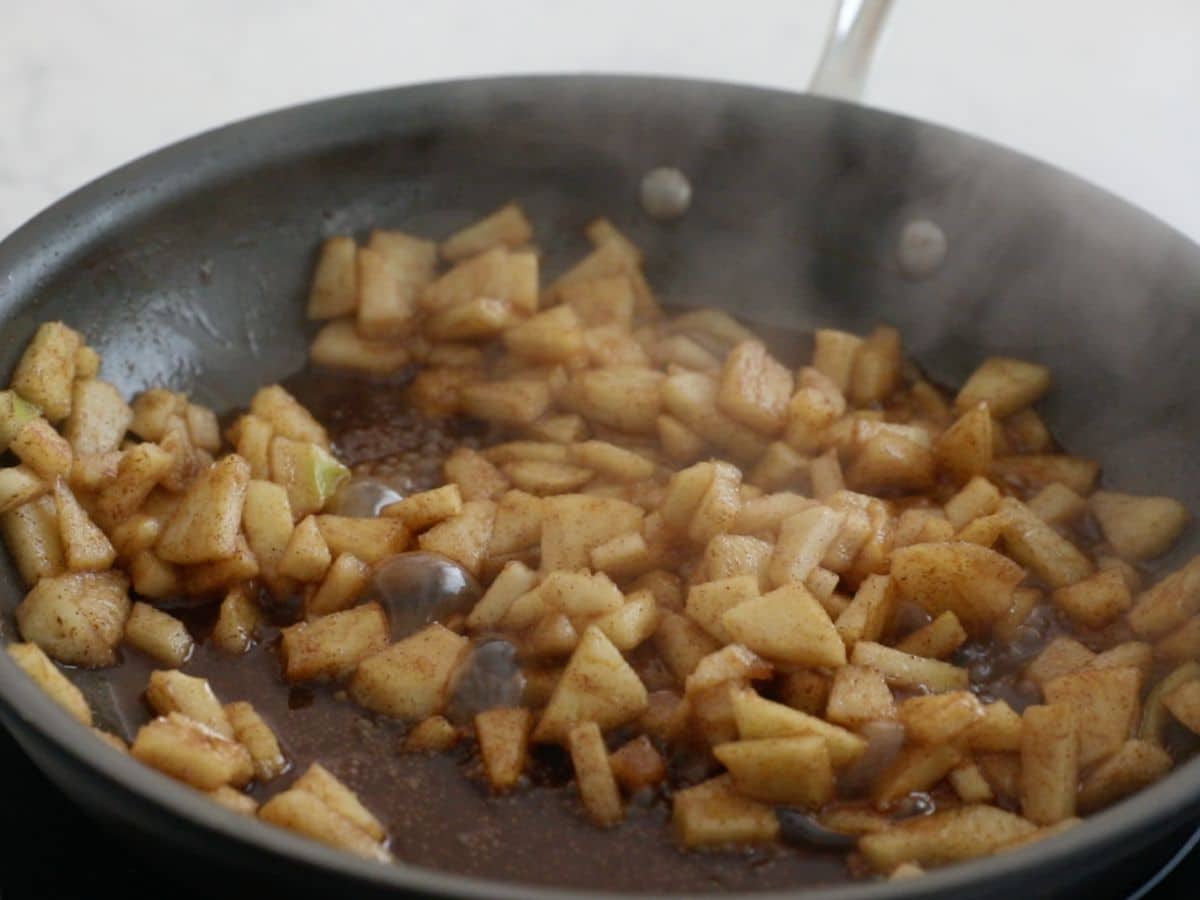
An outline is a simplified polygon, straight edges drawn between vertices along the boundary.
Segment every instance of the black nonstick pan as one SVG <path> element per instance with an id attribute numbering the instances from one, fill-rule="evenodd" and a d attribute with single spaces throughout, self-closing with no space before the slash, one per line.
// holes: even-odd
<path id="1" fill-rule="evenodd" d="M 104 375 L 127 393 L 158 383 L 190 391 L 220 410 L 244 404 L 256 387 L 302 367 L 308 334 L 302 304 L 314 249 L 324 235 L 383 224 L 439 236 L 516 197 L 547 235 L 575 236 L 598 211 L 611 217 L 646 249 L 651 279 L 674 304 L 718 304 L 751 321 L 801 330 L 829 324 L 861 330 L 883 320 L 901 329 L 911 353 L 936 380 L 957 384 L 984 354 L 1013 353 L 1051 365 L 1058 387 L 1043 413 L 1071 450 L 1104 459 L 1108 479 L 1132 491 L 1168 494 L 1200 509 L 1193 448 L 1199 446 L 1200 249 L 1155 219 L 1090 185 L 1023 156 L 945 129 L 835 100 L 698 81 L 602 76 L 550 76 L 455 82 L 355 95 L 278 112 L 205 134 L 132 163 L 59 202 L 0 244 L 0 377 L 5 381 L 38 322 L 58 318 L 85 332 L 105 361 Z M 0 719 L 52 780 L 112 828 L 155 841 L 155 853 L 180 853 L 257 873 L 277 890 L 470 897 L 564 896 L 564 892 L 474 880 L 429 870 L 365 862 L 236 815 L 93 741 L 0 654 Z M 1062 836 L 1016 852 L 936 872 L 914 882 L 848 884 L 822 892 L 830 898 L 1052 896 L 1120 867 L 1200 810 L 1200 759 Z M 643 172 L 660 165 L 679 166 L 691 176 L 695 195 L 687 216 L 667 226 L 645 217 L 636 190 Z M 898 236 L 915 218 L 935 221 L 949 239 L 945 260 L 934 273 L 916 279 L 897 263 Z M 24 592 L 13 569 L 0 568 L 1 631 L 13 638 L 12 612 Z M 565 237 L 543 246 L 551 271 L 584 248 Z M 87 687 L 97 703 L 106 695 L 100 672 Z M 1187 539 L 1165 567 L 1198 548 Z"/>

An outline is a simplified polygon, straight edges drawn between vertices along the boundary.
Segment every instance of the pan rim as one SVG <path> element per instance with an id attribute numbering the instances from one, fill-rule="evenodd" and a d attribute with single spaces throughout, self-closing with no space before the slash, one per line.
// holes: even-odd
<path id="1" fill-rule="evenodd" d="M 520 95 L 541 86 L 571 82 L 578 91 L 619 83 L 627 90 L 650 85 L 662 90 L 716 90 L 734 102 L 769 96 L 779 102 L 817 104 L 853 110 L 841 101 L 738 83 L 654 75 L 571 73 L 457 79 L 338 95 L 246 118 L 197 134 L 142 156 L 81 187 L 27 221 L 0 242 L 0 283 L 5 285 L 2 317 L 9 315 L 9 297 L 29 298 L 44 274 L 66 266 L 95 236 L 111 233 L 172 198 L 247 167 L 287 158 L 287 154 L 246 150 L 256 134 L 301 128 L 304 123 L 399 105 L 423 97 L 435 102 L 453 91 L 477 88 Z M 402 863 L 382 866 L 231 812 L 125 756 L 107 749 L 97 753 L 82 727 L 54 704 L 4 653 L 0 658 L 0 711 L 7 723 L 29 730 L 73 763 L 185 821 L 293 862 L 313 865 L 362 883 L 441 896 L 618 898 L 630 894 L 532 885 L 474 877 Z M 1200 810 L 1200 760 L 1198 756 L 1159 782 L 1063 834 L 1014 852 L 932 871 L 916 882 L 858 882 L 801 889 L 807 896 L 843 900 L 890 900 L 901 897 L 948 897 L 974 884 L 1016 872 L 1047 873 L 1122 845 L 1139 845 L 1149 840 L 1147 835 Z M 1195 251 L 1197 246 L 1167 223 L 1095 185 L 1011 149 L 948 128 L 872 108 L 864 113 L 912 123 L 957 139 L 990 146 L 1058 173 L 1139 213 Z M 346 142 L 333 133 L 294 149 L 302 154 Z M 764 899 L 797 895 L 793 890 L 754 893 Z M 726 893 L 696 896 L 729 897 Z M 199 160 L 181 169 L 181 162 Z"/>

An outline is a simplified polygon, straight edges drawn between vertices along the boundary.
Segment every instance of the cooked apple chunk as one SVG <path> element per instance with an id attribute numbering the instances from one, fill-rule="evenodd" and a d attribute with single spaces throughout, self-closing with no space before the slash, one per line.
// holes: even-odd
<path id="1" fill-rule="evenodd" d="M 571 758 L 580 798 L 589 817 L 597 825 L 608 826 L 620 821 L 624 814 L 619 793 L 607 750 L 599 726 L 593 721 L 586 721 L 573 726 L 566 735 L 566 742 Z"/>
<path id="2" fill-rule="evenodd" d="M 1078 804 L 1081 813 L 1092 813 L 1152 783 L 1167 773 L 1173 767 L 1173 760 L 1167 752 L 1155 744 L 1140 740 L 1128 740 L 1114 753 L 1100 763 L 1088 773 L 1079 789 Z"/>
<path id="3" fill-rule="evenodd" d="M 37 644 L 58 662 L 90 668 L 98 668 L 112 665 L 117 661 L 116 648 L 122 638 L 130 607 L 127 582 L 123 576 L 113 572 L 60 575 L 42 578 L 16 610 L 16 618 L 22 637 Z"/>
<path id="4" fill-rule="evenodd" d="M 815 736 L 824 742 L 832 765 L 836 768 L 844 767 L 861 756 L 867 747 L 867 742 L 856 734 L 820 718 L 763 698 L 751 690 L 741 690 L 733 695 L 733 709 L 738 735 L 744 741 L 772 738 Z"/>
<path id="5" fill-rule="evenodd" d="M 1043 692 L 1048 703 L 1074 709 L 1078 717 L 1079 729 L 1079 766 L 1088 767 L 1114 752 L 1131 736 L 1140 712 L 1141 675 L 1134 667 L 1082 669 L 1055 678 L 1044 685 Z"/>
<path id="6" fill-rule="evenodd" d="M 527 764 L 529 736 L 532 725 L 532 711 L 524 708 L 496 708 L 476 714 L 474 723 L 485 772 L 493 789 L 500 792 L 509 790 L 516 785 Z"/>
<path id="7" fill-rule="evenodd" d="M 233 730 L 233 735 L 248 751 L 252 759 L 256 779 L 261 782 L 273 779 L 287 770 L 289 764 L 273 731 L 249 702 L 239 701 L 225 705 L 224 710 Z"/>
<path id="8" fill-rule="evenodd" d="M 38 407 L 50 422 L 57 422 L 67 417 L 71 408 L 73 382 L 76 376 L 75 365 L 76 354 L 83 342 L 79 334 L 61 322 L 50 322 L 41 325 L 25 350 L 13 374 L 11 386 L 15 392 Z"/>
<path id="9" fill-rule="evenodd" d="M 409 721 L 419 721 L 441 711 L 448 702 L 454 676 L 469 650 L 469 640 L 435 623 L 403 640 L 370 655 L 360 661 L 349 686 L 350 696 L 362 706 L 385 715 Z"/>
<path id="10" fill-rule="evenodd" d="M 168 613 L 141 602 L 135 602 L 125 625 L 124 638 L 127 643 L 154 659 L 158 663 L 174 668 L 180 668 L 191 655 L 195 643 L 183 622 Z"/>
<path id="11" fill-rule="evenodd" d="M 930 816 L 910 819 L 884 831 L 864 836 L 859 843 L 860 852 L 878 872 L 890 872 L 903 862 L 914 862 L 923 866 L 936 866 L 989 855 L 1035 831 L 1036 826 L 1019 816 L 992 806 L 980 804 L 935 813 Z"/>
<path id="12" fill-rule="evenodd" d="M 791 372 L 771 356 L 762 341 L 750 340 L 738 344 L 728 354 L 723 365 L 717 403 L 722 412 L 747 426 L 767 435 L 773 435 L 779 432 L 785 424 L 788 403 L 792 394 L 793 380 Z"/>
<path id="13" fill-rule="evenodd" d="M 580 722 L 594 721 L 602 728 L 611 728 L 635 718 L 646 709 L 647 693 L 644 685 L 617 649 L 598 627 L 591 626 L 584 633 L 537 724 L 532 739 L 541 742 L 563 741 L 572 727 Z"/>
<path id="14" fill-rule="evenodd" d="M 992 627 L 1010 608 L 1013 591 L 1025 575 L 1021 567 L 1006 557 L 990 549 L 966 542 L 919 543 L 893 551 L 891 573 L 900 599 L 919 604 L 935 615 L 952 610 L 969 634 L 986 635 Z"/>
<path id="15" fill-rule="evenodd" d="M 773 804 L 817 809 L 832 797 L 834 788 L 833 772 L 825 742 L 818 736 L 784 737 L 745 740 L 718 745 L 713 754 L 729 770 L 738 792 L 751 799 Z"/>
<path id="16" fill-rule="evenodd" d="M 1021 808 L 1024 816 L 1038 825 L 1052 825 L 1075 815 L 1078 780 L 1080 736 L 1074 708 L 1062 705 L 1030 706 L 1024 711 L 1021 750 Z"/>
<path id="17" fill-rule="evenodd" d="M 1108 491 L 1098 491 L 1090 497 L 1090 507 L 1109 543 L 1121 558 L 1136 561 L 1154 558 L 1164 553 L 1170 548 L 1190 519 L 1189 511 L 1174 498 L 1137 496 Z"/>
<path id="18" fill-rule="evenodd" d="M 1049 389 L 1051 382 L 1050 370 L 1045 366 L 1006 357 L 991 357 L 978 367 L 959 392 L 954 404 L 958 410 L 970 409 L 981 403 L 986 403 L 992 414 L 998 418 L 1006 418 L 1032 405 Z"/>
<path id="19" fill-rule="evenodd" d="M 49 697 L 83 725 L 91 726 L 93 721 L 91 709 L 79 688 L 64 675 L 38 645 L 33 643 L 11 643 L 7 648 L 10 657 Z"/>
<path id="20" fill-rule="evenodd" d="M 62 545 L 68 570 L 73 572 L 102 571 L 111 567 L 116 559 L 116 552 L 110 540 L 94 522 L 67 485 L 60 479 L 55 485 L 53 492 Z"/>
<path id="21" fill-rule="evenodd" d="M 235 554 L 246 492 L 250 477 L 249 467 L 241 457 L 233 455 L 226 457 L 197 478 L 168 522 L 156 545 L 158 555 L 168 562 L 183 563 L 198 563 L 228 559 Z"/>
<path id="22" fill-rule="evenodd" d="M 335 236 L 327 239 L 322 247 L 313 277 L 308 300 L 307 317 L 318 320 L 334 318 L 353 312 L 357 304 L 357 293 L 355 260 L 357 249 L 353 238 L 346 236 Z"/>
<path id="23" fill-rule="evenodd" d="M 735 641 L 743 644 L 768 659 L 804 666 L 839 666 L 846 662 L 845 646 L 828 614 L 802 584 L 790 584 L 766 594 L 744 601 L 722 615 L 721 623 Z"/>
<path id="24" fill-rule="evenodd" d="M 253 778 L 253 765 L 249 752 L 241 744 L 178 712 L 172 712 L 153 720 L 140 728 L 130 749 L 135 758 L 169 776 L 203 791 L 213 791 L 225 785 L 242 786 Z"/>
<path id="25" fill-rule="evenodd" d="M 285 677 L 292 682 L 312 680 L 342 680 L 350 676 L 363 660 L 387 646 L 389 633 L 387 617 L 379 603 L 370 603 L 321 617 L 310 622 L 301 622 L 282 629 L 280 648 L 284 664 Z"/>
<path id="26" fill-rule="evenodd" d="M 464 504 L 460 513 L 443 521 L 419 536 L 418 543 L 422 550 L 438 553 L 457 562 L 474 575 L 479 575 L 483 559 L 489 545 L 497 511 L 497 505 L 490 500 L 471 500 Z"/>
<path id="27" fill-rule="evenodd" d="M 1053 603 L 1074 622 L 1084 628 L 1101 629 L 1119 619 L 1132 605 L 1130 593 L 1121 573 L 1113 568 L 1095 574 L 1083 580 L 1057 590 L 1052 595 Z"/>
<path id="28" fill-rule="evenodd" d="M 381 844 L 387 835 L 381 823 L 362 804 L 354 793 L 319 764 L 314 763 L 292 787 L 268 801 L 259 811 L 260 818 L 278 826 L 292 830 L 329 845 L 381 861 L 389 860 L 390 856 Z"/>
<path id="29" fill-rule="evenodd" d="M 769 842 L 775 839 L 779 831 L 779 823 L 772 806 L 743 797 L 735 786 L 731 776 L 724 775 L 675 793 L 673 797 L 673 825 L 682 844 L 688 848 L 745 844 Z"/>

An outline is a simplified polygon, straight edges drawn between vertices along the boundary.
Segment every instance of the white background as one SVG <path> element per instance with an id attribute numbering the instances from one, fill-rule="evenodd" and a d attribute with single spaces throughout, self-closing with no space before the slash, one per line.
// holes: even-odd
<path id="1" fill-rule="evenodd" d="M 278 0 L 0 0 L 0 236 L 64 193 L 134 156 L 225 121 L 299 101 L 373 87 L 478 74 L 542 71 L 629 71 L 701 76 L 796 89 L 804 88 L 822 45 L 832 5 L 828 0 L 390 0 L 329 0 L 319 3 Z M 865 102 L 966 129 L 1056 163 L 1129 198 L 1200 240 L 1200 2 L 1194 0 L 895 0 Z"/>

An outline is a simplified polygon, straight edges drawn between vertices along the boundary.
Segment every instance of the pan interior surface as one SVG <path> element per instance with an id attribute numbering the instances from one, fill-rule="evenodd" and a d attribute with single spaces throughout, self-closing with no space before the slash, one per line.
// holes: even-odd
<path id="1" fill-rule="evenodd" d="M 189 392 L 220 411 L 246 404 L 255 388 L 301 369 L 311 331 L 302 313 L 316 247 L 324 236 L 388 227 L 439 237 L 514 198 L 530 212 L 551 276 L 585 251 L 582 228 L 595 215 L 607 215 L 646 250 L 649 279 L 669 304 L 722 306 L 751 322 L 803 331 L 826 325 L 862 331 L 882 322 L 899 328 L 913 357 L 939 382 L 958 384 L 983 355 L 1010 354 L 1048 364 L 1056 377 L 1045 418 L 1069 450 L 1102 459 L 1108 483 L 1132 492 L 1171 495 L 1200 510 L 1200 481 L 1192 473 L 1190 450 L 1200 444 L 1200 409 L 1188 402 L 1200 375 L 1200 359 L 1188 352 L 1200 338 L 1200 250 L 1167 227 L 1099 190 L 1032 160 L 939 128 L 833 101 L 739 87 L 655 79 L 577 77 L 487 80 L 388 91 L 323 102 L 230 126 L 141 160 L 70 197 L 0 244 L 0 371 L 6 380 L 38 323 L 59 318 L 84 333 L 106 361 L 103 375 L 127 394 L 158 384 Z M 1172 795 L 1175 809 L 1200 804 L 1200 774 L 1194 762 L 1151 792 L 1077 830 L 1111 846 Z M 463 880 L 398 868 L 379 873 L 283 836 L 271 847 L 377 883 L 435 892 L 474 893 Z M 666 225 L 648 220 L 637 203 L 643 173 L 661 164 L 682 168 L 692 180 L 694 200 L 686 218 Z M 0 691 L 17 710 L 9 718 L 35 748 L 75 734 L 2 661 Z M 937 222 L 950 240 L 946 262 L 928 279 L 908 279 L 896 260 L 903 225 L 919 217 Z M 928 897 L 959 888 L 973 871 L 998 876 L 981 894 L 1012 887 L 1021 867 L 996 859 L 922 880 Z M 199 802 L 116 760 L 103 776 L 191 811 Z M 1073 835 L 1057 849 L 1035 848 L 1025 869 L 1052 885 L 1051 865 L 1081 857 L 1087 838 Z M 0 572 L 3 634 L 13 636 L 12 612 L 24 591 L 7 564 Z M 837 890 L 848 897 L 897 893 L 894 885 L 852 885 Z M 227 822 L 222 829 L 263 845 L 262 828 Z M 1197 550 L 1190 534 L 1163 567 Z M 101 778 L 61 764 L 62 778 Z M 93 697 L 104 696 L 103 673 L 91 677 Z"/>

